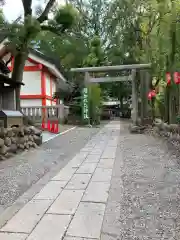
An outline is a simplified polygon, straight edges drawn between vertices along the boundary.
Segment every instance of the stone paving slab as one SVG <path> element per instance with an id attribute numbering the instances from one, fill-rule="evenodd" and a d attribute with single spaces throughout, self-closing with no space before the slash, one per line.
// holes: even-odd
<path id="1" fill-rule="evenodd" d="M 80 204 L 70 225 L 67 231 L 67 235 L 70 236 L 82 237 L 87 238 L 95 238 L 99 239 L 100 237 L 100 233 L 103 219 L 105 208 L 105 204 L 99 203 L 80 203 Z"/>
<path id="2" fill-rule="evenodd" d="M 116 154 L 116 151 L 117 147 L 110 147 L 106 148 L 101 157 L 102 158 L 115 158 Z"/>
<path id="3" fill-rule="evenodd" d="M 97 166 L 97 163 L 83 163 L 77 171 L 76 173 L 79 174 L 77 173 L 84 174 L 92 174 L 95 170 Z"/>
<path id="4" fill-rule="evenodd" d="M 81 152 L 77 154 L 67 165 L 67 167 L 78 168 L 86 158 L 88 154 L 88 152 Z"/>
<path id="5" fill-rule="evenodd" d="M 103 153 L 104 147 L 100 147 L 96 148 L 92 148 L 94 149 L 89 153 L 92 154 L 96 154 L 94 155 L 99 154 L 101 155 Z"/>
<path id="6" fill-rule="evenodd" d="M 66 214 L 70 215 L 74 214 L 81 200 L 84 193 L 84 190 L 63 190 L 61 194 L 60 195 L 51 206 L 49 210 L 48 209 L 48 213 L 55 214 Z"/>
<path id="7" fill-rule="evenodd" d="M 99 163 L 97 164 L 99 165 L 96 167 L 101 168 L 113 169 L 114 161 L 116 159 L 110 158 L 101 158 Z"/>
<path id="8" fill-rule="evenodd" d="M 94 163 L 98 163 L 100 160 L 101 154 L 89 154 L 85 160 L 85 162 Z"/>
<path id="9" fill-rule="evenodd" d="M 85 147 L 81 149 L 80 152 L 88 152 L 88 153 L 92 151 L 93 149 L 93 147 Z"/>
<path id="10" fill-rule="evenodd" d="M 109 182 L 110 184 L 112 172 L 112 169 L 98 168 L 97 167 L 92 178 L 92 181 L 97 182 Z"/>
<path id="11" fill-rule="evenodd" d="M 69 215 L 58 215 L 46 214 L 39 223 L 34 230 L 27 239 L 28 240 L 50 240 L 50 239 L 54 240 L 58 240 L 62 239 L 63 236 L 71 220 L 71 216 Z"/>
<path id="12" fill-rule="evenodd" d="M 45 199 L 53 200 L 56 199 L 63 189 L 64 187 L 67 183 L 66 181 L 51 181 L 36 195 L 35 195 L 34 199 L 38 200 Z"/>
<path id="13" fill-rule="evenodd" d="M 26 239 L 28 235 L 26 234 L 11 233 L 1 233 L 0 231 L 0 240 L 25 240 Z"/>
<path id="14" fill-rule="evenodd" d="M 110 185 L 110 183 L 106 182 L 93 182 L 91 181 L 87 189 L 86 190 L 83 198 L 82 201 L 89 202 L 106 203 L 108 197 L 108 193 Z"/>
<path id="15" fill-rule="evenodd" d="M 67 166 L 66 166 L 51 180 L 56 181 L 67 181 L 67 182 L 71 179 L 73 175 L 76 171 L 78 169 L 74 168 Z"/>
<path id="16" fill-rule="evenodd" d="M 90 180 L 91 176 L 91 174 L 74 174 L 72 178 L 69 182 L 65 188 L 65 189 L 69 189 L 80 190 L 86 189 L 87 186 Z"/>
<path id="17" fill-rule="evenodd" d="M 48 200 L 33 200 L 28 203 L 11 219 L 1 230 L 2 231 L 6 232 L 25 233 L 30 233 L 39 221 L 43 215 L 52 203 L 52 201 Z"/>

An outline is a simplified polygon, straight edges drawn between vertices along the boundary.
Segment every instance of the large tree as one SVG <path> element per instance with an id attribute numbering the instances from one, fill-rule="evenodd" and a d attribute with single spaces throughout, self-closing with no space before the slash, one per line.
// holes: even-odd
<path id="1" fill-rule="evenodd" d="M 73 67 L 79 67 L 84 66 L 84 61 L 91 52 L 90 39 L 97 35 L 101 41 L 101 49 L 105 63 L 113 65 L 122 64 L 145 63 L 152 62 L 152 78 L 156 79 L 155 83 L 157 86 L 161 79 L 165 79 L 165 72 L 168 71 L 172 72 L 179 67 L 180 58 L 179 33 L 179 25 L 180 5 L 179 1 L 169 0 L 149 0 L 145 1 L 139 0 L 133 0 L 129 1 L 125 0 L 120 1 L 116 0 L 107 1 L 81 0 L 83 1 L 73 0 L 72 4 L 77 8 L 80 13 L 80 20 L 74 28 L 69 36 L 54 37 L 46 32 L 46 37 L 42 36 L 39 45 L 40 49 L 45 52 L 53 52 L 60 57 L 62 63 L 67 70 Z M 104 85 L 104 90 L 111 96 L 115 96 L 121 99 L 126 95 L 130 88 L 128 83 L 114 84 Z M 176 115 L 172 113 L 172 106 L 177 104 L 177 87 L 172 84 L 167 90 L 165 94 L 167 103 L 167 118 Z M 176 104 L 171 101 L 176 98 Z M 82 76 L 78 76 L 78 79 L 82 80 Z M 168 119 L 172 122 L 174 119 Z"/>
<path id="2" fill-rule="evenodd" d="M 15 23 L 10 25 L 12 31 L 8 34 L 9 40 L 9 44 L 13 50 L 14 55 L 15 55 L 13 72 L 12 73 L 12 79 L 15 81 L 22 81 L 23 77 L 23 73 L 25 62 L 27 58 L 28 54 L 28 50 L 31 45 L 32 41 L 43 31 L 49 31 L 54 34 L 61 35 L 65 33 L 72 25 L 74 21 L 77 16 L 77 12 L 75 10 L 71 5 L 67 4 L 63 6 L 56 8 L 55 11 L 53 8 L 56 0 L 48 0 L 44 9 L 38 9 L 36 18 L 32 13 L 32 0 L 22 0 L 22 4 L 24 9 L 24 14 L 23 19 Z M 16 108 L 20 110 L 20 87 L 16 91 Z M 49 19 L 49 14 L 52 9 L 54 10 L 53 15 L 53 18 Z"/>

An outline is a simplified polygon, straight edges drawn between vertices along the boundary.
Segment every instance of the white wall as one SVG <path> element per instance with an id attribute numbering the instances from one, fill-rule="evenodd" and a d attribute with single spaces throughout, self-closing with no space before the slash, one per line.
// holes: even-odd
<path id="1" fill-rule="evenodd" d="M 23 82 L 25 85 L 21 87 L 21 95 L 34 95 L 38 94 L 37 95 L 41 94 L 41 74 L 40 70 L 39 72 L 34 71 L 36 72 L 24 72 L 23 75 Z"/>
<path id="2" fill-rule="evenodd" d="M 40 99 L 21 99 L 21 107 L 27 107 L 32 106 L 33 107 L 38 106 L 42 106 L 42 100 Z"/>
<path id="3" fill-rule="evenodd" d="M 53 78 L 52 80 L 52 94 L 54 94 L 56 90 L 56 82 Z"/>
<path id="4" fill-rule="evenodd" d="M 51 96 L 51 89 L 50 78 L 49 74 L 45 73 L 45 77 L 46 83 L 45 82 L 46 90 L 46 95 Z"/>

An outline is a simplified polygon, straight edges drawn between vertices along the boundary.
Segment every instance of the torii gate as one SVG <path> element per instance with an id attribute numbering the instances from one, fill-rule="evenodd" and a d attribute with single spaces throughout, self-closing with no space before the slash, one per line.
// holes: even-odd
<path id="1" fill-rule="evenodd" d="M 85 87 L 92 83 L 114 82 L 127 81 L 132 81 L 132 110 L 131 117 L 134 125 L 138 125 L 139 121 L 139 106 L 137 79 L 137 73 L 139 70 L 140 74 L 140 86 L 141 92 L 140 90 L 141 106 L 140 113 L 141 124 L 143 124 L 145 119 L 148 117 L 148 101 L 147 97 L 151 78 L 149 70 L 151 68 L 151 64 L 149 63 L 147 64 L 141 64 L 123 65 L 109 66 L 93 67 L 77 68 L 73 68 L 72 67 L 71 72 L 78 72 L 85 73 L 84 83 Z M 129 76 L 113 77 L 103 77 L 95 78 L 90 76 L 90 73 L 99 72 L 101 72 L 122 71 L 123 70 L 131 70 L 131 74 Z"/>

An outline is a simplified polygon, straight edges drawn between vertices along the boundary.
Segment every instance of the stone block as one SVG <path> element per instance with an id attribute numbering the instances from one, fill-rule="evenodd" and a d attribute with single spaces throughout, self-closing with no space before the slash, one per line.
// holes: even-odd
<path id="1" fill-rule="evenodd" d="M 24 137 L 19 137 L 18 140 L 18 144 L 24 144 L 26 142 L 26 138 Z"/>
<path id="2" fill-rule="evenodd" d="M 7 137 L 4 139 L 4 144 L 9 147 L 11 144 L 11 138 Z"/>
<path id="3" fill-rule="evenodd" d="M 51 180 L 56 181 L 69 181 L 72 177 L 74 173 L 75 173 L 77 169 L 75 168 L 70 167 L 66 166 L 64 168 L 60 170 L 60 172 Z"/>
<path id="4" fill-rule="evenodd" d="M 34 140 L 34 141 L 38 146 L 42 144 L 42 137 L 40 136 L 35 135 L 33 136 Z"/>
<path id="5" fill-rule="evenodd" d="M 82 201 L 86 202 L 90 202 L 105 203 L 107 202 L 108 196 L 110 185 L 110 183 L 106 182 L 90 182 L 90 183 L 87 189 L 86 190 L 84 195 Z"/>
<path id="6" fill-rule="evenodd" d="M 34 199 L 38 200 L 43 199 L 47 199 L 52 200 L 56 199 L 63 189 L 67 182 L 65 181 L 50 181 L 34 198 Z"/>
<path id="7" fill-rule="evenodd" d="M 85 174 L 91 174 L 95 171 L 97 164 L 98 163 L 83 163 L 77 171 L 76 173 Z"/>
<path id="8" fill-rule="evenodd" d="M 105 204 L 99 203 L 85 203 L 81 202 L 67 231 L 67 235 L 69 236 L 87 238 L 95 238 L 100 239 L 101 227 L 102 225 L 105 208 Z"/>
<path id="9" fill-rule="evenodd" d="M 99 182 L 109 182 L 110 184 L 112 173 L 112 169 L 98 168 L 97 167 L 92 177 L 92 181 Z"/>
<path id="10" fill-rule="evenodd" d="M 3 145 L 0 149 L 0 154 L 4 155 L 8 152 L 9 148 L 7 146 Z"/>
<path id="11" fill-rule="evenodd" d="M 0 230 L 5 232 L 24 233 L 30 233 L 39 221 L 43 215 L 49 207 L 51 205 L 52 201 L 48 200 L 33 200 L 28 203 L 4 226 L 4 227 Z"/>
<path id="12" fill-rule="evenodd" d="M 50 240 L 50 239 L 54 240 L 58 240 L 62 239 L 71 220 L 71 216 L 69 215 L 58 215 L 46 214 L 39 223 L 34 230 L 27 239 L 28 240 Z"/>
<path id="13" fill-rule="evenodd" d="M 0 146 L 1 148 L 4 144 L 4 139 L 1 139 L 0 137 Z"/>
<path id="14" fill-rule="evenodd" d="M 25 133 L 24 132 L 24 127 L 19 127 L 18 130 L 19 128 L 18 134 L 20 137 L 24 137 Z"/>
<path id="15" fill-rule="evenodd" d="M 32 134 L 40 137 L 42 133 L 42 131 L 33 126 L 29 127 L 29 129 Z"/>
<path id="16" fill-rule="evenodd" d="M 32 132 L 31 131 L 30 127 L 25 127 L 24 129 L 24 133 L 27 135 L 28 135 Z"/>
<path id="17" fill-rule="evenodd" d="M 0 138 L 4 138 L 7 134 L 7 129 L 3 127 L 1 127 L 0 130 Z"/>
<path id="18" fill-rule="evenodd" d="M 88 154 L 87 152 L 81 152 L 77 154 L 67 165 L 68 166 L 74 168 L 78 168 L 86 158 Z"/>
<path id="19" fill-rule="evenodd" d="M 11 140 L 12 144 L 16 144 L 18 139 L 15 137 L 11 137 Z"/>
<path id="20" fill-rule="evenodd" d="M 77 189 L 81 190 L 86 189 L 87 186 L 90 180 L 91 176 L 91 174 L 74 174 L 72 178 L 69 182 L 65 188 L 66 189 L 70 189 L 79 190 Z"/>
<path id="21" fill-rule="evenodd" d="M 104 149 L 104 147 L 100 147 L 102 148 L 97 148 L 91 149 L 93 150 L 89 153 L 92 155 L 93 154 L 97 155 L 97 154 L 101 155 Z"/>
<path id="22" fill-rule="evenodd" d="M 13 136 L 13 132 L 12 128 L 7 128 L 7 135 L 6 133 L 7 137 L 12 137 Z"/>
<path id="23" fill-rule="evenodd" d="M 26 239 L 28 235 L 26 234 L 12 233 L 4 233 L 0 232 L 0 239 L 3 240 L 25 240 Z"/>
<path id="24" fill-rule="evenodd" d="M 49 210 L 48 209 L 48 213 L 55 214 L 65 214 L 70 215 L 74 214 L 80 202 L 84 192 L 84 190 L 63 190 L 56 200 L 55 201 L 51 206 Z"/>
<path id="25" fill-rule="evenodd" d="M 102 154 L 89 154 L 85 160 L 85 162 L 94 163 L 95 163 L 99 162 L 101 155 Z"/>

